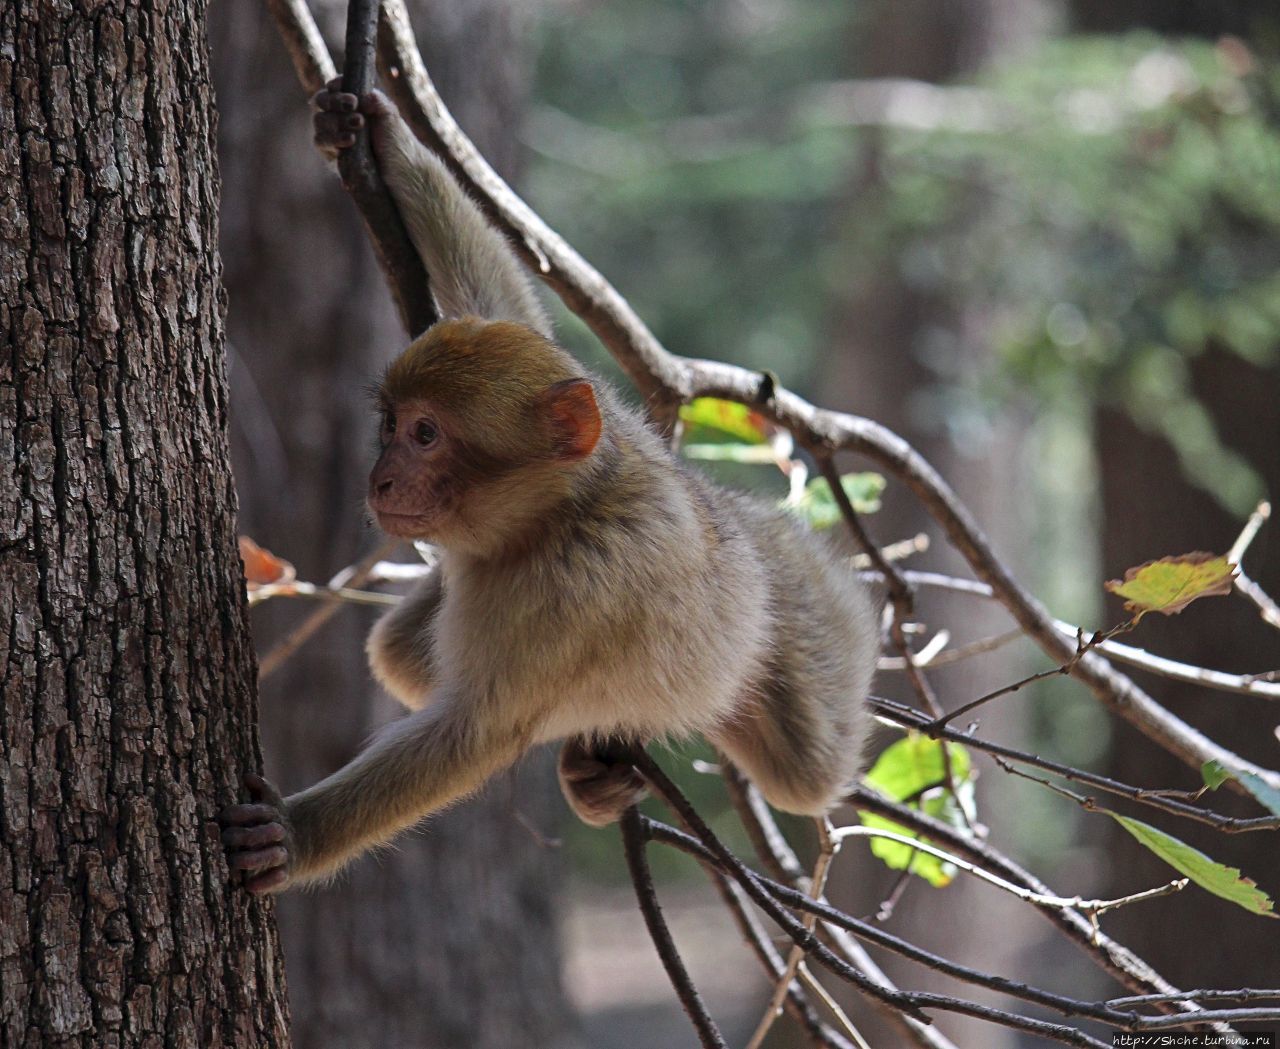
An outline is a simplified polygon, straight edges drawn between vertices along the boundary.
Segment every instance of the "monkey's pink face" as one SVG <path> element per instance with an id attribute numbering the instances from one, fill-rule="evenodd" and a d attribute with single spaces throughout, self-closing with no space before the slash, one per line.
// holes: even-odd
<path id="1" fill-rule="evenodd" d="M 408 539 L 432 539 L 453 510 L 458 494 L 457 477 L 452 474 L 452 446 L 445 428 L 428 402 L 415 401 L 383 406 L 379 437 L 381 453 L 369 476 L 367 503 L 381 529 L 390 535 Z"/>

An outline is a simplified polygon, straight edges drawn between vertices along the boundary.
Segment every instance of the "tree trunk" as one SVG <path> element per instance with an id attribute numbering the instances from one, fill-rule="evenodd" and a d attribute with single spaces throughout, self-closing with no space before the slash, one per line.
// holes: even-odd
<path id="1" fill-rule="evenodd" d="M 5 1047 L 210 1046 L 276 1047 L 288 1044 L 282 973 L 270 907 L 230 888 L 214 815 L 237 796 L 239 775 L 258 763 L 254 677 L 233 523 L 236 506 L 228 464 L 214 129 L 201 0 L 127 0 L 91 11 L 18 0 L 0 6 L 0 470 L 0 668 L 4 705 L 0 733 L 0 1041 Z"/>
<path id="2" fill-rule="evenodd" d="M 367 525 L 361 501 L 374 443 L 371 407 L 364 391 L 406 341 L 355 210 L 313 147 L 306 100 L 259 2 L 224 0 L 212 18 L 225 182 L 223 244 L 230 298 L 234 447 L 246 532 L 297 564 L 302 578 L 323 580 L 379 541 Z M 403 835 L 392 850 L 360 860 L 330 886 L 280 898 L 281 931 L 289 966 L 294 1043 L 302 1049 L 501 1049 L 558 1046 L 571 1013 L 560 986 L 555 894 L 560 858 L 521 824 L 548 827 L 559 807 L 545 763 L 527 761 L 514 778 L 502 777 L 480 797 L 430 821 L 423 833 Z M 363 642 L 374 617 L 368 609 L 346 608 L 263 685 L 263 731 L 269 771 L 287 791 L 305 787 L 349 760 L 377 725 L 399 715 L 397 706 L 377 693 L 364 663 Z M 410 4 L 434 79 L 463 124 L 499 169 L 510 174 L 517 151 L 515 129 L 526 90 L 519 5 L 509 0 L 470 0 L 446 5 Z M 315 606 L 273 601 L 254 613 L 258 649 L 264 653 Z M 332 43 L 341 40 L 342 5 L 334 6 L 326 30 Z"/>

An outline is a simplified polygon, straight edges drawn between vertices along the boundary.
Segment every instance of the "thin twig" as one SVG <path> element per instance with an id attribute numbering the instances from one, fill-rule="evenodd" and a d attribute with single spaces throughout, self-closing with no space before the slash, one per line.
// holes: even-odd
<path id="1" fill-rule="evenodd" d="M 1072 669 L 1086 654 L 1104 641 L 1132 628 L 1137 620 L 1131 620 L 1105 631 L 1095 632 L 1086 642 L 1083 629 L 1079 630 L 1076 637 L 1076 649 L 1071 659 L 1056 667 L 1029 675 L 1015 682 L 993 690 L 960 706 L 940 717 L 935 717 L 930 729 L 940 729 L 961 716 L 993 700 L 1016 692 L 1029 685 L 1054 676 L 1068 675 Z"/>
<path id="2" fill-rule="evenodd" d="M 1137 787 L 1094 773 L 1089 772 L 1001 744 L 979 738 L 971 734 L 946 729 L 935 732 L 938 737 L 1014 761 L 1040 768 L 1072 781 L 1079 782 L 1160 810 L 1212 826 L 1226 833 L 1236 833 L 1280 829 L 1280 817 L 1236 817 L 1188 804 L 1171 796 L 1169 792 Z M 921 712 L 903 704 L 879 697 L 872 697 L 870 701 L 878 716 L 903 726 L 923 732 L 931 732 L 932 721 Z"/>
<path id="3" fill-rule="evenodd" d="M 292 597 L 323 600 L 333 600 L 354 604 L 381 606 L 395 606 L 402 600 L 399 596 L 343 587 L 324 586 L 302 581 L 293 581 L 288 583 L 260 585 L 249 592 L 249 603 L 251 607 L 275 597 Z"/>
<path id="4" fill-rule="evenodd" d="M 832 836 L 837 843 L 849 837 L 870 837 L 886 839 L 931 855 L 1023 900 L 1043 906 L 1055 907 L 1099 914 L 1129 904 L 1181 891 L 1189 883 L 1187 879 L 1179 879 L 1162 886 L 1110 900 L 1084 898 L 1079 896 L 1065 897 L 1035 892 L 1014 884 L 970 862 L 936 847 L 925 841 L 879 828 L 851 825 L 836 829 Z"/>
<path id="5" fill-rule="evenodd" d="M 1243 559 L 1245 553 L 1255 538 L 1264 522 L 1269 519 L 1271 512 L 1271 506 L 1268 501 L 1264 500 L 1258 504 L 1235 541 L 1230 548 L 1225 559 L 1230 563 L 1239 565 Z"/>
<path id="6" fill-rule="evenodd" d="M 342 602 L 333 598 L 329 598 L 279 642 L 259 661 L 259 682 L 263 681 L 276 671 L 342 607 Z M 390 554 L 398 545 L 398 540 L 388 540 L 361 559 L 343 580 L 352 589 L 362 586 L 375 565 Z"/>
<path id="7" fill-rule="evenodd" d="M 1257 606 L 1263 619 L 1269 625 L 1280 629 L 1280 605 L 1258 584 L 1244 572 L 1242 562 L 1245 553 L 1265 521 L 1271 516 L 1271 504 L 1264 500 L 1259 503 L 1225 558 L 1237 566 L 1233 584 L 1235 589 Z"/>
<path id="8" fill-rule="evenodd" d="M 1255 674 L 1237 675 L 1174 661 L 1113 640 L 1105 640 L 1094 650 L 1110 659 L 1171 679 L 1218 690 L 1280 700 L 1280 683 L 1270 680 L 1270 674 Z M 979 581 L 950 576 L 939 573 L 908 570 L 903 574 L 914 586 L 934 588 L 999 601 L 990 585 Z M 1076 638 L 1082 628 L 1055 618 L 1052 624 L 1063 638 Z M 868 578 L 879 579 L 879 573 L 868 573 Z"/>
<path id="9" fill-rule="evenodd" d="M 793 851 L 778 827 L 771 812 L 757 789 L 732 763 L 724 762 L 723 767 L 724 780 L 731 801 L 761 861 L 776 880 L 800 891 L 807 887 L 805 873 Z M 920 1049 L 958 1049 L 955 1045 L 936 1028 L 906 1016 L 877 999 L 870 999 L 870 1004 L 898 1029 L 905 1040 Z M 854 938 L 846 930 L 824 923 L 819 932 L 832 948 L 886 989 L 899 990 Z"/>
<path id="10" fill-rule="evenodd" d="M 662 963 L 685 1010 L 698 1034 L 703 1049 L 729 1049 L 707 1010 L 680 957 L 662 914 L 645 854 L 647 835 L 639 811 L 632 806 L 622 816 L 622 833 L 626 858 L 641 911 Z"/>
<path id="11" fill-rule="evenodd" d="M 1236 1001 L 1246 1001 L 1264 999 L 1280 999 L 1280 989 L 1262 989 L 1241 988 L 1228 990 L 1208 989 L 1189 990 L 1167 995 L 1137 995 L 1109 999 L 1106 1004 L 1115 1007 L 1146 1005 L 1176 1000 L 1204 1002 L 1229 1000 Z"/>
<path id="12" fill-rule="evenodd" d="M 927 533 L 919 533 L 911 538 L 891 543 L 881 548 L 879 552 L 883 559 L 889 562 L 901 561 L 917 554 L 925 552 L 929 549 L 930 543 Z M 854 567 L 860 570 L 868 569 L 873 567 L 874 561 L 869 555 L 860 553 L 853 556 L 852 560 Z"/>
<path id="13" fill-rule="evenodd" d="M 998 650 L 1024 637 L 1022 629 L 1014 629 L 952 648 L 943 648 L 926 659 L 923 651 L 915 654 L 915 665 L 920 667 L 935 668 L 955 664 L 983 654 Z M 900 657 L 883 656 L 878 659 L 877 667 L 881 670 L 899 671 L 906 669 L 906 661 Z"/>
<path id="14" fill-rule="evenodd" d="M 759 1049 L 776 1019 L 782 1013 L 787 991 L 802 965 L 804 952 L 798 945 L 793 945 L 783 973 L 778 979 L 774 993 L 746 1049 Z M 820 849 L 811 880 L 811 894 L 814 899 L 821 899 L 824 892 L 829 869 L 839 847 L 839 841 L 832 837 L 829 824 L 824 818 L 816 821 L 818 826 Z M 808 915 L 801 923 L 812 932 L 816 922 L 816 916 Z"/>

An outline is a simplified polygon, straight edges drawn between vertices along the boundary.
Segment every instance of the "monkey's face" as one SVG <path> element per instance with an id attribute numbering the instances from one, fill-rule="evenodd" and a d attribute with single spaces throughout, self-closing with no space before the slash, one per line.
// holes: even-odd
<path id="1" fill-rule="evenodd" d="M 426 397 L 384 402 L 379 424 L 381 452 L 369 476 L 367 503 L 381 530 L 395 537 L 427 540 L 449 548 L 483 551 L 501 545 L 514 513 L 530 500 L 519 497 L 539 457 L 531 447 L 518 454 L 497 450 L 483 440 L 484 428 L 466 421 L 480 412 L 460 413 L 447 410 Z"/>
<path id="2" fill-rule="evenodd" d="M 456 500 L 456 485 L 450 482 L 450 462 L 454 449 L 438 415 L 427 401 L 412 401 L 383 404 L 379 427 L 380 455 L 369 476 L 367 503 L 380 528 L 390 535 L 410 539 L 433 539 Z"/>
<path id="3" fill-rule="evenodd" d="M 426 540 L 454 550 L 487 556 L 527 541 L 549 510 L 569 496 L 574 466 L 590 455 L 600 437 L 602 422 L 590 382 L 576 378 L 530 388 L 514 377 L 497 390 L 477 384 L 476 391 L 449 390 L 444 383 L 423 395 L 392 396 L 385 382 L 381 394 L 380 455 L 369 476 L 367 503 L 380 528 L 395 537 Z"/>

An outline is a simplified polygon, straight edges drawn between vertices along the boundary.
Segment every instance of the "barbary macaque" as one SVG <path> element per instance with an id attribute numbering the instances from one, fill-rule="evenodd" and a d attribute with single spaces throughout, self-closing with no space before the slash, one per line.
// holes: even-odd
<path id="1" fill-rule="evenodd" d="M 341 770 L 287 799 L 260 776 L 245 777 L 253 801 L 226 809 L 221 816 L 230 865 L 251 893 L 270 892 L 324 878 L 364 851 L 478 788 L 534 744 L 568 738 L 560 763 L 561 786 L 578 815 L 595 826 L 613 821 L 645 792 L 638 773 L 609 757 L 608 740 L 636 742 L 701 733 L 751 777 L 772 805 L 792 813 L 822 814 L 835 804 L 856 778 L 870 719 L 864 705 L 878 650 L 877 604 L 847 562 L 781 510 L 714 485 L 682 466 L 640 416 L 552 341 L 551 325 L 513 251 L 433 154 L 417 141 L 384 94 L 343 94 L 336 81 L 316 97 L 316 143 L 331 157 L 349 146 L 367 121 L 379 167 L 424 262 L 442 318 L 390 365 L 379 388 L 381 453 L 368 479 L 368 508 L 387 534 L 436 544 L 443 552 L 437 568 L 374 627 L 366 646 L 374 676 L 410 710 Z"/>

